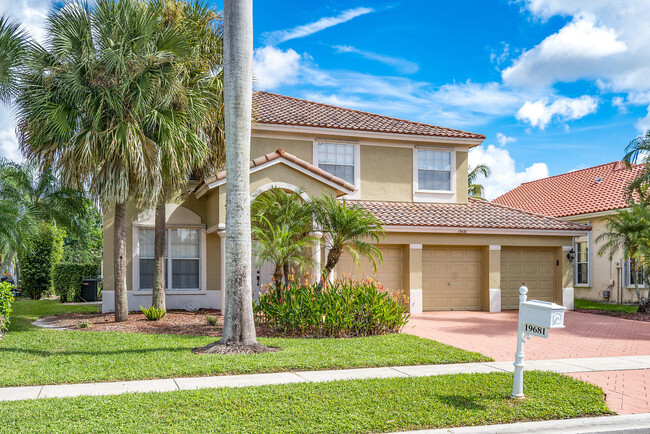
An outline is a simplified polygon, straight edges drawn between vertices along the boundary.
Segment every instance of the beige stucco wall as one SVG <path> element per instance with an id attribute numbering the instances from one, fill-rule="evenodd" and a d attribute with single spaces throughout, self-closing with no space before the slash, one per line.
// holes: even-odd
<path id="1" fill-rule="evenodd" d="M 591 276 L 591 285 L 575 285 L 575 292 L 576 298 L 582 298 L 592 300 L 604 300 L 602 295 L 604 290 L 610 289 L 611 293 L 609 301 L 626 303 L 631 302 L 636 302 L 636 295 L 634 287 L 622 287 L 623 257 L 622 252 L 617 252 L 610 261 L 608 254 L 602 256 L 598 255 L 598 251 L 603 244 L 595 241 L 602 233 L 606 232 L 606 223 L 605 216 L 584 218 L 571 218 L 572 221 L 592 225 L 592 230 L 590 237 L 589 261 Z M 648 296 L 648 292 L 645 288 L 642 292 L 642 296 Z"/>
<path id="2" fill-rule="evenodd" d="M 456 202 L 459 203 L 468 203 L 468 152 L 464 152 L 456 151 L 456 193 L 457 197 Z"/>
<path id="3" fill-rule="evenodd" d="M 400 201 L 407 202 L 412 201 L 413 193 L 413 150 L 409 148 L 397 148 L 374 146 L 361 146 L 360 151 L 361 161 L 360 165 L 361 177 L 361 199 L 375 201 Z"/>
<path id="4" fill-rule="evenodd" d="M 291 139 L 281 139 L 257 137 L 253 136 L 251 142 L 251 160 L 267 154 L 275 152 L 277 149 L 282 148 L 287 152 L 305 161 L 312 163 L 313 161 L 313 141 L 309 140 Z"/>

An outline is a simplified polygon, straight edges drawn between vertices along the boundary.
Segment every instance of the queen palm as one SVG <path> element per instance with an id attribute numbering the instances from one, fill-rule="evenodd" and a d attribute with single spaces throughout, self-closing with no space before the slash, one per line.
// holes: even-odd
<path id="1" fill-rule="evenodd" d="M 485 190 L 482 184 L 477 183 L 478 178 L 482 175 L 485 179 L 491 176 L 491 170 L 488 166 L 483 164 L 479 164 L 468 172 L 468 192 L 469 196 L 474 198 L 485 199 Z"/>
<path id="2" fill-rule="evenodd" d="M 91 6 L 85 3 L 69 3 L 49 15 L 45 45 L 33 44 L 28 53 L 18 99 L 18 113 L 21 147 L 27 158 L 44 166 L 52 166 L 59 172 L 64 184 L 78 188 L 85 187 L 107 207 L 113 207 L 115 319 L 122 322 L 128 318 L 126 291 L 126 221 L 127 201 L 143 207 L 150 205 L 159 195 L 161 186 L 160 153 L 154 127 L 156 123 L 163 124 L 167 119 L 157 116 L 173 103 L 174 89 L 178 82 L 174 73 L 174 60 L 187 52 L 189 46 L 175 26 L 161 28 L 159 11 L 149 2 L 124 0 L 99 0 Z"/>
<path id="3" fill-rule="evenodd" d="M 615 215 L 606 217 L 606 231 L 599 235 L 596 239 L 596 243 L 602 243 L 598 251 L 599 256 L 607 255 L 611 261 L 616 253 L 622 251 L 624 261 L 633 260 L 632 264 L 643 263 L 650 247 L 650 209 L 643 205 L 635 204 L 630 207 L 629 211 L 625 210 L 618 210 Z M 639 306 L 642 306 L 642 300 L 638 284 L 638 279 L 635 279 L 635 289 Z"/>
<path id="4" fill-rule="evenodd" d="M 345 199 L 339 201 L 332 194 L 325 194 L 321 197 L 312 201 L 316 221 L 324 236 L 325 243 L 329 250 L 325 266 L 322 271 L 319 288 L 325 283 L 344 252 L 346 251 L 353 257 L 358 267 L 362 256 L 370 259 L 376 271 L 377 262 L 381 263 L 383 259 L 381 250 L 371 242 L 378 242 L 385 232 L 379 219 L 362 207 L 348 204 Z"/>
<path id="5" fill-rule="evenodd" d="M 5 103 L 10 100 L 16 89 L 18 70 L 24 58 L 26 51 L 26 36 L 20 29 L 19 23 L 10 20 L 4 15 L 0 17 L 0 101 Z"/>

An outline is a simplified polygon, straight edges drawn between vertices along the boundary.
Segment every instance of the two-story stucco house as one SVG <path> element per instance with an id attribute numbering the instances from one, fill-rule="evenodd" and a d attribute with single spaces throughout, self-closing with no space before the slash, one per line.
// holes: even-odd
<path id="1" fill-rule="evenodd" d="M 629 183 L 641 174 L 644 165 L 633 165 L 629 170 L 622 160 L 525 183 L 492 201 L 499 204 L 589 225 L 593 228 L 587 235 L 574 239 L 574 284 L 576 297 L 594 300 L 609 300 L 619 302 L 629 302 L 636 301 L 634 286 L 635 278 L 642 284 L 642 279 L 634 273 L 629 261 L 623 261 L 623 252 L 618 252 L 610 261 L 607 255 L 601 256 L 597 253 L 601 245 L 595 242 L 599 235 L 606 231 L 606 218 L 627 207 L 626 190 Z M 647 296 L 647 288 L 641 294 Z"/>
<path id="2" fill-rule="evenodd" d="M 387 289 L 403 292 L 409 299 L 412 313 L 435 310 L 488 310 L 513 309 L 518 307 L 518 288 L 524 283 L 530 288 L 529 297 L 573 305 L 572 268 L 567 258 L 574 237 L 588 235 L 588 226 L 467 198 L 468 150 L 483 143 L 483 135 L 382 116 L 264 92 L 254 94 L 254 116 L 251 150 L 251 199 L 265 191 L 276 188 L 302 193 L 304 199 L 328 192 L 360 203 L 383 221 L 387 234 L 380 244 L 384 259 L 376 277 Z M 168 204 L 168 308 L 219 308 L 223 305 L 224 269 L 225 191 L 228 176 L 224 171 L 195 188 L 194 193 L 182 202 Z M 150 305 L 152 281 L 153 212 L 131 208 L 128 214 L 128 305 L 135 308 Z M 103 311 L 113 311 L 112 215 L 104 217 L 104 275 Z M 373 274 L 370 265 L 365 262 L 358 271 L 351 257 L 344 257 L 335 270 L 335 276 Z M 253 290 L 257 291 L 271 280 L 268 267 L 253 267 Z M 315 262 L 323 261 L 326 253 L 320 242 L 314 246 Z"/>

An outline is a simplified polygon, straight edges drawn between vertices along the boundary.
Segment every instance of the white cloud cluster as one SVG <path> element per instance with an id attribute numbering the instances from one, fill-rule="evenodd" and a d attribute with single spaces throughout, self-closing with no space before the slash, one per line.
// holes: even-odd
<path id="1" fill-rule="evenodd" d="M 503 147 L 507 145 L 508 143 L 512 143 L 517 141 L 517 139 L 513 137 L 509 137 L 504 134 L 499 132 L 496 136 L 499 146 Z"/>
<path id="2" fill-rule="evenodd" d="M 598 99 L 587 95 L 576 98 L 571 98 L 561 97 L 550 103 L 545 98 L 534 102 L 527 101 L 519 110 L 516 115 L 517 119 L 527 122 L 532 126 L 544 129 L 554 118 L 563 121 L 579 119 L 596 111 L 598 106 Z"/>
<path id="3" fill-rule="evenodd" d="M 468 158 L 469 167 L 475 167 L 479 164 L 485 164 L 491 168 L 492 172 L 490 178 L 477 180 L 485 187 L 486 199 L 491 200 L 509 191 L 522 183 L 544 178 L 549 176 L 548 166 L 544 163 L 538 162 L 527 167 L 520 171 L 517 171 L 514 159 L 510 155 L 507 149 L 490 144 L 489 146 L 482 145 L 470 150 Z"/>
<path id="4" fill-rule="evenodd" d="M 263 37 L 266 43 L 271 45 L 287 41 L 293 39 L 305 37 L 326 29 L 351 20 L 357 17 L 374 12 L 374 8 L 364 7 L 360 7 L 344 11 L 337 16 L 329 17 L 324 17 L 312 23 L 298 26 L 291 29 L 265 33 Z"/>
<path id="5" fill-rule="evenodd" d="M 282 85 L 289 85 L 295 83 L 300 73 L 301 67 L 301 57 L 297 52 L 292 49 L 283 50 L 272 46 L 265 46 L 256 49 L 254 53 L 253 64 L 255 83 L 256 88 L 262 90 L 272 90 Z"/>

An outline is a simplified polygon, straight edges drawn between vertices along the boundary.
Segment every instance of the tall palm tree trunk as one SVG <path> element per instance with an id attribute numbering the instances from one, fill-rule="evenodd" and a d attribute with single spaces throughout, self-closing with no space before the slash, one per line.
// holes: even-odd
<path id="1" fill-rule="evenodd" d="M 114 286 L 115 308 L 115 322 L 122 322 L 128 320 L 128 301 L 126 287 L 126 268 L 127 260 L 126 237 L 126 203 L 116 203 L 114 207 L 114 275 L 115 281 Z"/>
<path id="2" fill-rule="evenodd" d="M 152 299 L 152 306 L 161 309 L 166 310 L 166 299 L 165 288 L 166 284 L 165 275 L 166 268 L 165 263 L 166 237 L 166 220 L 165 209 L 166 201 L 163 194 L 157 204 L 155 210 L 155 222 L 154 257 L 154 261 Z"/>
<path id="3" fill-rule="evenodd" d="M 224 6 L 224 80 L 226 143 L 226 166 L 228 181 L 226 185 L 226 225 L 225 246 L 226 284 L 224 326 L 220 343 L 230 345 L 257 345 L 252 306 L 251 267 L 251 237 L 249 172 L 252 104 L 252 70 L 253 48 L 252 0 L 226 0 Z"/>

